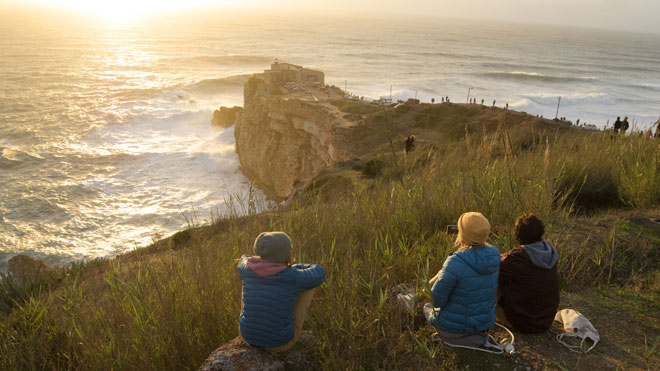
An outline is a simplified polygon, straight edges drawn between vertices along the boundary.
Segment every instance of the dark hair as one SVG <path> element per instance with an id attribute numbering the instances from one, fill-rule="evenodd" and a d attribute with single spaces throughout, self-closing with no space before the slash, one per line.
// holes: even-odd
<path id="1" fill-rule="evenodd" d="M 541 241 L 545 230 L 544 223 L 537 217 L 533 214 L 529 213 L 518 218 L 515 223 L 514 230 L 514 237 L 521 245 L 525 245 L 540 241 Z"/>

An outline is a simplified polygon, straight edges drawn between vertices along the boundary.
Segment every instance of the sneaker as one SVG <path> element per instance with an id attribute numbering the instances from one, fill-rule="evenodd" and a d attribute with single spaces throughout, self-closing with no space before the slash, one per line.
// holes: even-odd
<path id="1" fill-rule="evenodd" d="M 397 300 L 402 303 L 405 309 L 411 314 L 415 314 L 416 304 L 417 299 L 415 292 L 411 288 L 404 284 L 400 284 L 391 290 L 396 294 Z"/>

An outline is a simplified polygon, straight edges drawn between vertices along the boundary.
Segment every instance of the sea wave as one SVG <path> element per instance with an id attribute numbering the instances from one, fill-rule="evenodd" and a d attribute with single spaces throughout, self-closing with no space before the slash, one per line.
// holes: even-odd
<path id="1" fill-rule="evenodd" d="M 266 56 L 244 55 L 234 55 L 212 56 L 198 56 L 192 57 L 188 60 L 199 63 L 221 64 L 219 65 L 233 64 L 231 65 L 240 64 L 247 64 L 251 65 L 264 64 L 269 64 L 273 62 L 275 58 Z"/>
<path id="2" fill-rule="evenodd" d="M 646 83 L 644 84 L 638 85 L 643 89 L 655 91 L 660 91 L 660 84 L 655 84 Z"/>
<path id="3" fill-rule="evenodd" d="M 217 94 L 231 90 L 242 89 L 244 84 L 251 75 L 249 74 L 243 74 L 241 75 L 235 75 L 222 78 L 202 80 L 184 87 L 183 90 L 198 94 Z"/>
<path id="4" fill-rule="evenodd" d="M 514 81 L 522 81 L 553 82 L 574 82 L 595 80 L 595 78 L 590 76 L 561 76 L 545 75 L 534 72 L 516 71 L 511 72 L 495 71 L 480 74 L 481 76 L 498 79 Z"/>
<path id="5" fill-rule="evenodd" d="M 583 104 L 592 104 L 611 105 L 616 104 L 617 100 L 615 97 L 604 93 L 595 93 L 571 94 L 561 96 L 561 106 L 567 106 Z M 526 101 L 544 106 L 547 105 L 556 105 L 560 94 L 554 94 L 543 93 L 539 94 L 529 94 L 522 96 Z"/>
<path id="6" fill-rule="evenodd" d="M 5 169 L 23 164 L 32 161 L 37 161 L 41 159 L 38 155 L 32 155 L 15 148 L 10 147 L 6 147 L 0 146 L 0 168 Z"/>
<path id="7" fill-rule="evenodd" d="M 21 125 L 5 127 L 0 128 L 0 138 L 2 138 L 2 142 L 0 145 L 3 147 L 12 147 L 11 143 L 15 141 L 16 143 L 36 141 L 38 136 L 35 130 L 29 127 Z"/>
<path id="8" fill-rule="evenodd" d="M 12 160 L 5 158 L 1 153 L 0 155 L 0 169 L 9 169 L 14 167 L 20 165 L 20 163 L 21 162 Z"/>
<path id="9" fill-rule="evenodd" d="M 481 60 L 486 56 L 479 54 L 474 53 L 472 54 L 468 53 L 454 52 L 429 51 L 428 51 L 424 52 L 417 53 L 415 54 L 424 58 L 447 58 L 463 60 Z"/>

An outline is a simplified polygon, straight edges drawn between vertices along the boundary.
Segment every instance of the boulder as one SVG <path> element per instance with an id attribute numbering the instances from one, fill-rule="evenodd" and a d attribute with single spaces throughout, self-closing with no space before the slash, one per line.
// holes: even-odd
<path id="1" fill-rule="evenodd" d="M 62 268 L 49 265 L 40 260 L 32 258 L 26 255 L 17 255 L 8 260 L 8 271 L 13 278 L 18 281 L 24 281 L 28 279 L 31 279 L 39 275 L 43 275 L 56 272 Z"/>
<path id="2" fill-rule="evenodd" d="M 200 367 L 199 371 L 270 371 L 293 370 L 309 370 L 320 369 L 319 358 L 317 352 L 318 350 L 313 337 L 309 332 L 303 332 L 299 340 L 292 349 L 286 352 L 278 353 L 273 353 L 263 349 L 251 346 L 247 344 L 237 337 L 226 343 L 212 353 Z"/>
<path id="3" fill-rule="evenodd" d="M 237 113 L 242 111 L 243 109 L 242 107 L 236 106 L 230 108 L 222 106 L 219 110 L 215 110 L 211 121 L 212 125 L 220 126 L 226 128 L 234 125 Z"/>

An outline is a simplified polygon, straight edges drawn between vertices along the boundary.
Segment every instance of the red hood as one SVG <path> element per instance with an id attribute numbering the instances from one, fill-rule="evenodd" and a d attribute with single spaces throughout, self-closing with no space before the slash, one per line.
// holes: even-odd
<path id="1" fill-rule="evenodd" d="M 288 265 L 281 263 L 276 263 L 264 260 L 258 257 L 249 257 L 247 263 L 248 267 L 254 272 L 259 275 L 263 277 L 271 276 L 276 274 L 280 272 L 288 267 Z"/>

